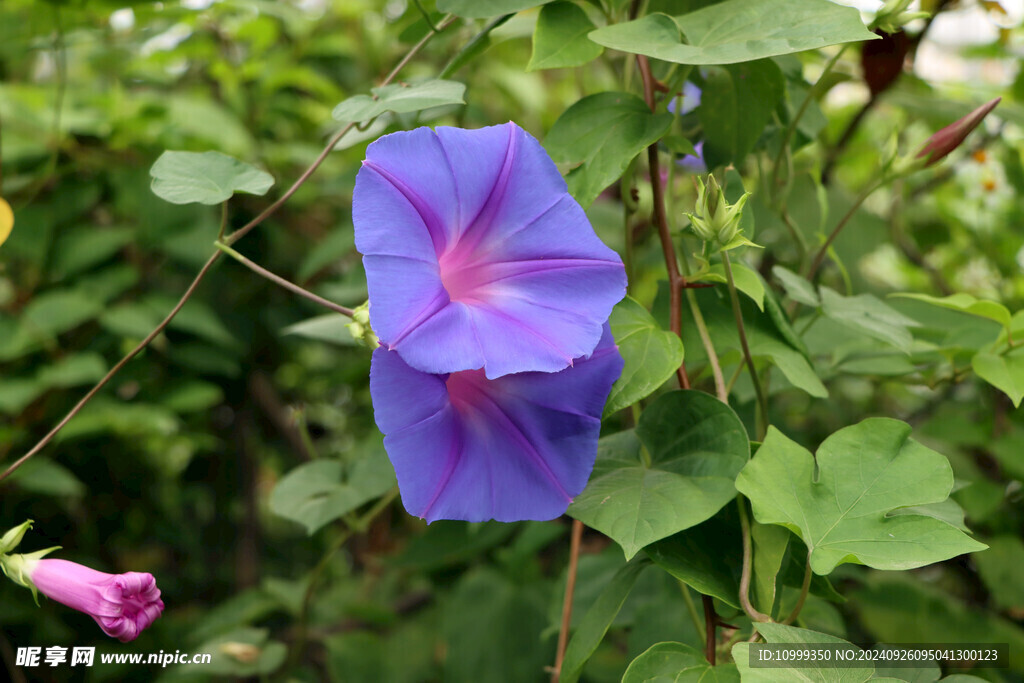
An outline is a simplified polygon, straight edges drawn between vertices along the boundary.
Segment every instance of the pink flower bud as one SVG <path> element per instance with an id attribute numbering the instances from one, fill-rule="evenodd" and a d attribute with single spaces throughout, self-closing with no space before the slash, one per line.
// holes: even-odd
<path id="1" fill-rule="evenodd" d="M 107 635 L 124 642 L 133 640 L 160 616 L 164 608 L 154 577 L 148 573 L 129 572 L 118 575 L 103 573 L 73 562 L 56 559 L 27 560 L 24 567 L 25 575 L 40 592 L 55 601 L 90 615 Z"/>
<path id="2" fill-rule="evenodd" d="M 959 146 L 971 131 L 975 129 L 989 112 L 1000 102 L 1002 98 L 996 98 L 979 107 L 969 114 L 933 134 L 925 145 L 917 154 L 916 158 L 926 157 L 925 166 L 930 166 L 938 162 Z"/>

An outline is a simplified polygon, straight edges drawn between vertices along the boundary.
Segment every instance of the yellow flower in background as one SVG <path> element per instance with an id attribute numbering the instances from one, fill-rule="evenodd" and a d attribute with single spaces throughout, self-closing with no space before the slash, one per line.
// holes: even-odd
<path id="1" fill-rule="evenodd" d="M 13 212 L 8 203 L 2 198 L 0 198 L 0 246 L 6 241 L 12 231 L 14 220 Z"/>

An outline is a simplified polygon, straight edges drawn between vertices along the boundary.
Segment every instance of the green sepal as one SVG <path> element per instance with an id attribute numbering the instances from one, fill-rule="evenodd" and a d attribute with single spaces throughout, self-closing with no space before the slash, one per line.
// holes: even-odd
<path id="1" fill-rule="evenodd" d="M 30 519 L 25 521 L 24 523 L 7 531 L 0 539 L 0 555 L 8 553 L 17 547 L 25 534 L 31 527 L 34 521 Z"/>
<path id="2" fill-rule="evenodd" d="M 372 329 L 369 316 L 369 308 L 370 302 L 368 301 L 354 309 L 352 317 L 352 322 L 345 324 L 355 341 L 373 350 L 379 346 L 379 339 Z"/>
<path id="3" fill-rule="evenodd" d="M 25 571 L 26 563 L 37 561 L 52 552 L 61 548 L 61 546 L 54 546 L 45 549 L 25 554 L 0 555 L 0 568 L 7 577 L 15 583 L 32 591 L 35 603 L 39 607 L 38 590 Z"/>

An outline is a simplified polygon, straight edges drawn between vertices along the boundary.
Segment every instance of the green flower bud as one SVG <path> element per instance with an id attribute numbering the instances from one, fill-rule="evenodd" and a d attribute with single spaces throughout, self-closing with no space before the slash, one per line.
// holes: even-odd
<path id="1" fill-rule="evenodd" d="M 709 175 L 707 185 L 698 177 L 698 194 L 694 214 L 686 214 L 691 223 L 691 228 L 698 237 L 711 244 L 718 250 L 751 243 L 746 238 L 741 239 L 741 230 L 739 225 L 743 208 L 750 194 L 746 193 L 734 204 L 730 205 L 713 175 Z"/>
<path id="2" fill-rule="evenodd" d="M 352 321 L 346 325 L 354 340 L 372 350 L 377 348 L 379 341 L 370 324 L 369 311 L 370 302 L 368 301 L 357 307 L 353 312 Z"/>

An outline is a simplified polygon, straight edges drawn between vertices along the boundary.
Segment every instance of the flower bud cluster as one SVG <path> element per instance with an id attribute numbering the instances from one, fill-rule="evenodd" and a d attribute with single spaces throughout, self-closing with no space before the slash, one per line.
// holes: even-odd
<path id="1" fill-rule="evenodd" d="M 742 235 L 740 224 L 743 208 L 750 194 L 746 193 L 734 204 L 729 203 L 713 175 L 709 175 L 706 183 L 698 177 L 698 195 L 695 207 L 695 213 L 687 213 L 692 231 L 715 251 L 725 251 L 741 246 L 758 246 Z"/>

